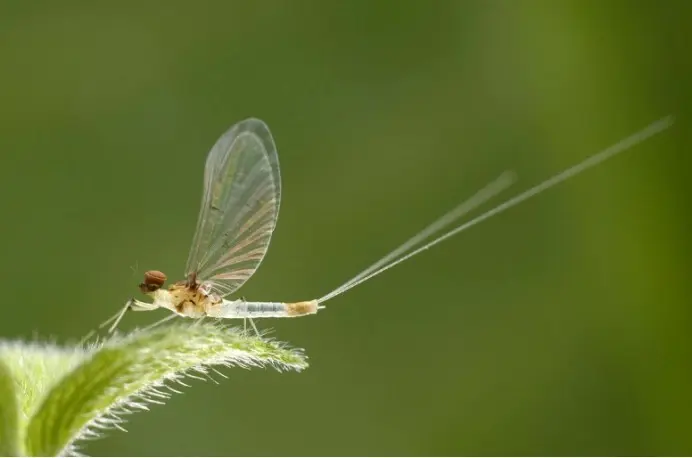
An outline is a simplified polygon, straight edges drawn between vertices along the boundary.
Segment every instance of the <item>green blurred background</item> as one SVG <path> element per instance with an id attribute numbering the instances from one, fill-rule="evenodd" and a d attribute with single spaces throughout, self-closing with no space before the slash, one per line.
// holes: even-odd
<path id="1" fill-rule="evenodd" d="M 358 272 L 506 169 L 516 170 L 520 180 L 507 195 L 523 190 L 671 112 L 678 117 L 674 128 L 583 175 L 482 224 L 337 299 L 316 317 L 259 322 L 278 338 L 306 349 L 312 366 L 301 375 L 234 369 L 220 385 L 197 383 L 163 407 L 129 417 L 129 433 L 113 432 L 104 440 L 88 444 L 85 453 L 100 455 L 207 455 L 692 454 L 692 360 L 690 170 L 690 2 L 579 1 L 334 2 L 286 0 L 258 2 L 1 2 L 0 7 L 0 254 L 4 284 L 0 336 L 74 342 L 135 294 L 144 269 L 161 269 L 173 277 L 182 274 L 197 216 L 205 155 L 222 131 L 248 115 L 263 118 L 272 129 L 280 153 L 284 191 L 281 217 L 267 259 L 240 294 L 255 300 L 301 300 L 320 296 Z M 140 326 L 165 316 L 163 312 L 127 316 L 124 328 Z"/>

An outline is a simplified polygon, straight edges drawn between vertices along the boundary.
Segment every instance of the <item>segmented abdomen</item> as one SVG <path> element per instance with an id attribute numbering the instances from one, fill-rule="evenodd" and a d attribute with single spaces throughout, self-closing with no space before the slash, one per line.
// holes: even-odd
<path id="1" fill-rule="evenodd" d="M 289 316 L 286 304 L 281 302 L 255 302 L 235 301 L 223 300 L 223 302 L 217 306 L 213 306 L 207 311 L 207 315 L 211 317 L 224 318 L 276 318 Z"/>
<path id="2" fill-rule="evenodd" d="M 212 305 L 207 308 L 207 316 L 218 318 L 273 318 L 294 317 L 317 313 L 318 307 L 317 301 L 308 301 L 291 303 L 275 302 L 248 302 L 240 300 L 236 301 L 224 300 L 217 305 Z"/>

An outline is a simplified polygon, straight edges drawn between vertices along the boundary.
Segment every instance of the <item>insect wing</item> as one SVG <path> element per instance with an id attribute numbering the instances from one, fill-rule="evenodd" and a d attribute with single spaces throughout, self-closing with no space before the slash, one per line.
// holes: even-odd
<path id="1" fill-rule="evenodd" d="M 253 275 L 266 254 L 279 212 L 281 189 L 278 155 L 271 133 L 265 123 L 257 119 L 247 119 L 232 126 L 216 143 L 208 155 L 205 167 L 203 196 L 196 230 L 186 268 L 186 275 L 196 272 L 208 290 L 222 296 L 232 293 Z"/>

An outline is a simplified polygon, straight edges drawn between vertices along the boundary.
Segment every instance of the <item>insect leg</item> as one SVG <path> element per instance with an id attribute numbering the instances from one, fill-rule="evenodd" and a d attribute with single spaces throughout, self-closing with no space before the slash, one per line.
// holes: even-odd
<path id="1" fill-rule="evenodd" d="M 178 316 L 177 314 L 173 313 L 170 314 L 170 315 L 163 318 L 146 327 L 142 329 L 142 331 L 146 331 L 153 328 L 158 326 Z"/>
<path id="2" fill-rule="evenodd" d="M 120 311 L 100 325 L 99 324 L 99 329 L 104 327 L 111 323 L 113 323 L 108 330 L 109 333 L 113 333 L 115 329 L 124 316 L 128 310 L 137 311 L 148 311 L 153 310 L 159 308 L 156 305 L 143 302 L 137 300 L 133 298 L 128 300 L 125 305 Z"/>
<path id="3" fill-rule="evenodd" d="M 249 321 L 252 327 L 253 328 L 256 335 L 257 336 L 258 336 L 259 338 L 260 334 L 252 318 L 248 318 Z"/>

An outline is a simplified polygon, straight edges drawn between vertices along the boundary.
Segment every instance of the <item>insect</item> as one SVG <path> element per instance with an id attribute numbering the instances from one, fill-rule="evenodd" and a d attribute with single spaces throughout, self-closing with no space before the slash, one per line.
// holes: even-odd
<path id="1" fill-rule="evenodd" d="M 281 182 L 278 156 L 272 135 L 264 122 L 251 118 L 237 123 L 221 136 L 209 153 L 205 164 L 203 193 L 197 225 L 185 272 L 185 279 L 165 287 L 166 275 L 159 271 L 147 271 L 139 288 L 152 302 L 130 299 L 121 311 L 101 326 L 111 323 L 110 332 L 114 330 L 127 311 L 148 311 L 164 308 L 174 312 L 161 322 L 177 316 L 193 318 L 249 319 L 256 332 L 252 319 L 297 317 L 315 314 L 330 300 L 429 248 L 582 172 L 634 146 L 669 127 L 673 122 L 672 115 L 657 121 L 611 146 L 495 207 L 425 243 L 430 237 L 449 227 L 463 216 L 510 186 L 514 179 L 514 174 L 506 172 L 394 250 L 348 281 L 317 299 L 298 302 L 256 302 L 227 298 L 244 284 L 255 272 L 265 256 L 278 218 L 281 196 Z"/>

